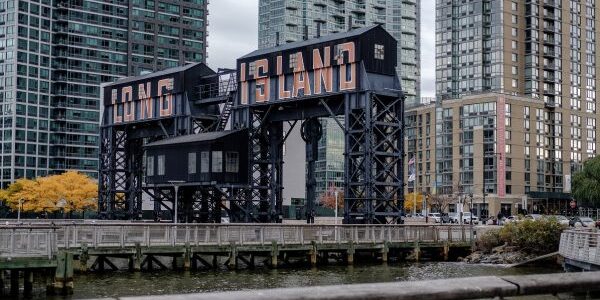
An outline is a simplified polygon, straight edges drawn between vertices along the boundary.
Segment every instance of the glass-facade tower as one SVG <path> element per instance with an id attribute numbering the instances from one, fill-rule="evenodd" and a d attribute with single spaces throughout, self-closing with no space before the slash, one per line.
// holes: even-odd
<path id="1" fill-rule="evenodd" d="M 100 118 L 100 84 L 120 78 L 159 70 L 192 62 L 204 62 L 206 54 L 206 2 L 202 0 L 174 1 L 109 0 L 99 1 L 75 0 L 46 0 L 32 1 L 0 0 L 0 120 L 2 124 L 0 156 L 0 185 L 4 187 L 22 177 L 32 178 L 66 170 L 78 170 L 96 177 L 98 166 L 98 141 Z"/>

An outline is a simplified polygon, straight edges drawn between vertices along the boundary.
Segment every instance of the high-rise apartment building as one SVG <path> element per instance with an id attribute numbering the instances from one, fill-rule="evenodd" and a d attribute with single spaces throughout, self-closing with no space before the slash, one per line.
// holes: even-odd
<path id="1" fill-rule="evenodd" d="M 380 24 L 398 41 L 398 56 L 397 69 L 403 91 L 407 97 L 406 103 L 418 102 L 420 95 L 420 0 L 275 0 L 259 0 L 259 48 L 266 48 L 285 43 L 303 40 L 305 37 L 312 38 L 318 35 L 326 35 L 331 33 L 344 32 L 351 29 Z"/>
<path id="2" fill-rule="evenodd" d="M 474 211 L 517 213 L 518 208 L 526 209 L 530 212 L 559 212 L 568 208 L 571 175 L 580 169 L 584 161 L 597 155 L 598 138 L 596 90 L 596 57 L 600 49 L 597 43 L 600 7 L 595 1 L 559 0 L 518 1 L 514 0 L 489 1 L 485 0 L 468 1 L 438 0 L 436 7 L 436 89 L 438 101 L 434 104 L 409 109 L 407 118 L 408 156 L 417 156 L 417 190 L 448 195 L 453 194 L 474 197 Z"/>
<path id="3" fill-rule="evenodd" d="M 0 183 L 2 187 L 21 177 L 32 178 L 71 169 L 82 171 L 95 177 L 98 167 L 98 140 L 100 119 L 100 83 L 113 81 L 119 78 L 159 70 L 192 62 L 204 62 L 206 58 L 206 28 L 207 4 L 205 0 L 174 1 L 108 0 L 99 1 L 77 0 L 48 0 L 30 1 L 0 0 L 0 122 L 2 126 L 0 156 Z"/>

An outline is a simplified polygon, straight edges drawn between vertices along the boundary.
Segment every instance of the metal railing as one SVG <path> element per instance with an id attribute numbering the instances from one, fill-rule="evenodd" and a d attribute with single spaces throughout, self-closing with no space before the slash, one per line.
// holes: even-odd
<path id="1" fill-rule="evenodd" d="M 592 218 L 596 220 L 600 220 L 600 209 L 592 208 L 579 208 L 579 215 Z"/>
<path id="2" fill-rule="evenodd" d="M 31 227 L 9 226 L 0 226 L 0 257 L 5 257 L 9 258 L 16 257 L 48 257 L 49 260 L 57 253 L 58 249 L 56 238 L 56 227 Z"/>
<path id="3" fill-rule="evenodd" d="M 49 228 L 42 228 L 38 226 L 0 226 L 0 251 L 9 255 L 18 256 L 48 254 L 54 254 L 56 249 L 73 249 L 85 246 L 94 248 L 113 247 L 133 247 L 137 245 L 146 247 L 161 246 L 216 246 L 233 244 L 240 245 L 269 245 L 275 243 L 279 245 L 302 245 L 336 243 L 381 243 L 385 242 L 400 243 L 439 243 L 443 242 L 458 243 L 466 243 L 472 240 L 472 234 L 467 226 L 416 225 L 412 226 L 382 225 L 290 225 L 268 224 L 235 224 L 227 225 L 205 224 L 140 224 L 124 223 L 114 224 L 64 224 Z"/>
<path id="4" fill-rule="evenodd" d="M 195 224 L 181 225 L 146 224 L 120 224 L 109 225 L 105 224 L 87 225 L 62 225 L 57 231 L 57 240 L 60 247 L 68 249 L 81 247 L 85 244 L 90 247 L 129 247 L 137 244 L 147 247 L 155 246 L 212 245 L 225 245 L 233 243 L 237 245 L 262 245 L 276 243 L 280 245 L 292 244 L 305 245 L 314 242 L 319 244 L 330 243 L 371 243 L 394 242 L 468 242 L 472 239 L 468 227 L 462 226 L 380 226 L 358 225 L 262 225 L 252 224 L 218 225 Z"/>
<path id="5" fill-rule="evenodd" d="M 570 230 L 562 233 L 559 248 L 559 253 L 564 257 L 576 261 L 600 266 L 600 232 L 577 230 Z"/>

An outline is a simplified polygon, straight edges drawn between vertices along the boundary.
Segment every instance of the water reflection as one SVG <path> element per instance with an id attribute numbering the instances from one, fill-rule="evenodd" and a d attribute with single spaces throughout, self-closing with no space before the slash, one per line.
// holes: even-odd
<path id="1" fill-rule="evenodd" d="M 228 271 L 224 270 L 188 272 L 157 272 L 133 273 L 125 272 L 97 274 L 76 275 L 74 295 L 69 299 L 77 299 L 110 297 L 209 292 L 288 287 L 361 283 L 403 281 L 478 276 L 509 275 L 562 272 L 559 267 L 507 269 L 501 266 L 483 265 L 473 265 L 461 263 L 450 263 L 430 262 L 432 263 L 406 264 L 391 263 L 386 265 L 330 266 L 317 268 L 289 269 L 279 269 L 275 270 L 264 268 L 249 270 Z M 64 299 L 60 297 L 46 298 L 40 289 L 35 299 Z"/>

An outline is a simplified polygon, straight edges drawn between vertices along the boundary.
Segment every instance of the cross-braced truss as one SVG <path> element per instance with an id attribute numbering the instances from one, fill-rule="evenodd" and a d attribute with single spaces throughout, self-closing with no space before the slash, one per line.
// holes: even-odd
<path id="1" fill-rule="evenodd" d="M 107 127 L 102 129 L 101 138 L 100 177 L 99 210 L 102 217 L 113 219 L 124 219 L 141 217 L 142 209 L 142 178 L 143 170 L 141 158 L 143 154 L 140 140 L 129 140 L 127 134 L 126 128 L 118 129 L 115 127 Z"/>
<path id="2" fill-rule="evenodd" d="M 280 219 L 282 204 L 282 156 L 283 122 L 270 122 L 266 121 L 269 111 L 262 113 L 254 111 L 250 111 L 249 138 L 249 171 L 250 189 L 243 205 L 239 205 L 241 210 L 245 214 L 244 219 L 249 221 L 268 222 L 276 222 Z"/>
<path id="3" fill-rule="evenodd" d="M 346 123 L 345 192 L 345 209 L 344 222 L 349 223 L 376 223 L 380 224 L 397 223 L 400 219 L 403 204 L 402 185 L 402 167 L 403 159 L 402 122 L 403 106 L 401 98 L 395 95 L 384 95 L 372 93 L 364 94 L 365 106 L 353 106 L 350 97 L 346 98 L 345 119 Z"/>

